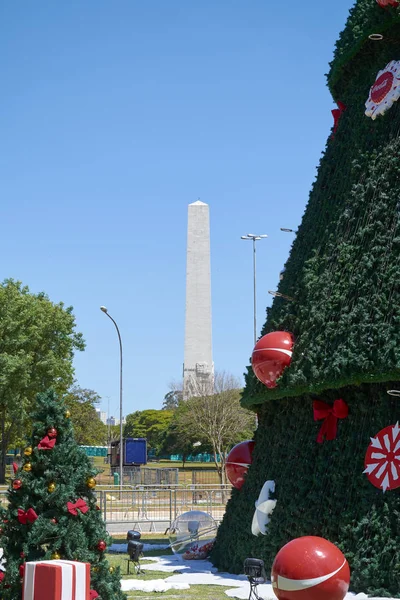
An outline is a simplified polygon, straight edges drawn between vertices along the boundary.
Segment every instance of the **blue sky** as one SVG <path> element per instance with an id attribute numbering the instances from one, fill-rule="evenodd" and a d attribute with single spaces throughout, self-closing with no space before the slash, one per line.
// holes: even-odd
<path id="1" fill-rule="evenodd" d="M 258 324 L 261 329 L 267 306 L 289 252 L 292 236 L 279 231 L 280 227 L 296 228 L 301 220 L 318 162 L 333 121 L 330 111 L 334 106 L 324 79 L 339 31 L 343 29 L 352 0 L 287 2 L 265 0 L 84 0 L 21 2 L 7 1 L 0 4 L 1 100 L 0 125 L 2 147 L 0 157 L 1 280 L 9 276 L 21 280 L 35 292 L 44 290 L 53 301 L 73 305 L 78 327 L 87 341 L 86 351 L 75 356 L 76 377 L 80 385 L 97 391 L 112 414 L 118 414 L 119 370 L 118 340 L 113 325 L 98 308 L 105 304 L 120 326 L 124 349 L 124 412 L 160 407 L 171 380 L 180 380 L 183 362 L 187 205 L 199 198 L 210 205 L 212 268 L 213 349 L 216 368 L 241 376 L 252 352 L 252 244 L 239 240 L 242 233 L 267 233 L 270 237 L 258 245 Z"/>

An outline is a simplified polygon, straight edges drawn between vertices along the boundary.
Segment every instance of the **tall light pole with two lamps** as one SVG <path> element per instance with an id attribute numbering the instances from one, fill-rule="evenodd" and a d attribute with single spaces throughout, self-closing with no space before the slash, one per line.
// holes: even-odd
<path id="1" fill-rule="evenodd" d="M 256 311 L 256 242 L 260 240 L 269 237 L 265 234 L 259 235 L 252 234 L 248 234 L 241 236 L 241 240 L 253 241 L 253 293 L 254 315 L 254 346 L 257 341 L 257 334 Z"/>
<path id="2" fill-rule="evenodd" d="M 122 342 L 120 332 L 118 326 L 116 322 L 111 316 L 105 306 L 101 306 L 100 310 L 106 314 L 114 324 L 117 331 L 119 341 L 120 351 L 120 444 L 119 453 L 120 461 L 119 459 L 120 481 L 120 491 L 122 491 L 123 483 L 123 381 L 122 377 L 123 369 L 123 361 Z"/>

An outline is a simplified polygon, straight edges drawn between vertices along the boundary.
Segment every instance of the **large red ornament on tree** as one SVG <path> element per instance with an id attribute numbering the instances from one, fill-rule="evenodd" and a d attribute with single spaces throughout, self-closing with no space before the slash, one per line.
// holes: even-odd
<path id="1" fill-rule="evenodd" d="M 371 442 L 367 450 L 365 458 L 365 468 L 364 473 L 366 473 L 369 480 L 374 486 L 384 491 L 389 490 L 393 490 L 400 487 L 400 433 L 399 422 L 383 429 L 373 438 L 371 438 Z"/>
<path id="2" fill-rule="evenodd" d="M 226 463 L 226 474 L 230 482 L 236 489 L 240 489 L 244 483 L 245 476 L 252 462 L 252 453 L 254 449 L 254 441 L 245 441 L 238 444 L 232 449 L 228 455 Z"/>
<path id="3" fill-rule="evenodd" d="M 399 3 L 397 0 L 377 0 L 377 2 L 381 7 L 385 8 L 389 6 L 396 7 L 400 4 Z"/>
<path id="4" fill-rule="evenodd" d="M 252 356 L 252 367 L 255 374 L 258 379 L 269 388 L 276 388 L 276 381 L 282 374 L 285 368 L 289 366 L 291 361 L 294 342 L 292 334 L 284 331 L 277 331 L 265 335 L 255 345 Z"/>
<path id="5" fill-rule="evenodd" d="M 307 536 L 295 539 L 288 543 L 278 552 L 272 567 L 271 580 L 274 592 L 279 600 L 343 600 L 349 588 L 350 576 L 350 570 L 346 559 L 342 553 L 334 544 L 320 537 Z"/>

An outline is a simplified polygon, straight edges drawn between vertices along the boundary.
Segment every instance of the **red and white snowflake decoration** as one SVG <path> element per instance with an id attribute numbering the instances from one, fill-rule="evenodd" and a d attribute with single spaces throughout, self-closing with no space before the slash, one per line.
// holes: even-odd
<path id="1" fill-rule="evenodd" d="M 379 5 L 380 6 L 384 8 L 389 7 L 387 6 L 396 7 L 399 5 L 399 2 L 396 0 L 376 0 Z"/>
<path id="2" fill-rule="evenodd" d="M 398 421 L 395 425 L 389 426 L 380 431 L 374 438 L 371 438 L 371 443 L 367 450 L 365 458 L 365 468 L 364 473 L 366 473 L 369 480 L 374 486 L 384 491 L 389 490 L 393 490 L 400 487 L 400 429 Z"/>
<path id="3" fill-rule="evenodd" d="M 375 120 L 378 115 L 382 115 L 400 98 L 400 61 L 396 61 L 392 60 L 383 70 L 379 71 L 375 82 L 370 90 L 368 99 L 365 105 L 366 109 L 365 114 Z"/>

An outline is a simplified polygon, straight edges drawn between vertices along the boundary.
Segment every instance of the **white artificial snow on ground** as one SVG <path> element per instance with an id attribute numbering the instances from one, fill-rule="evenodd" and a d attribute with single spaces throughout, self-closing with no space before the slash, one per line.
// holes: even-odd
<path id="1" fill-rule="evenodd" d="M 167 580 L 159 579 L 161 580 L 121 580 L 121 589 L 125 592 L 135 590 L 133 591 L 154 592 L 165 592 L 172 589 L 177 590 L 186 590 L 190 588 L 189 584 L 185 583 L 171 583 Z"/>
<path id="2" fill-rule="evenodd" d="M 225 593 L 230 597 L 245 600 L 249 597 L 249 584 L 245 575 L 233 575 L 226 573 L 218 573 L 216 568 L 208 561 L 186 561 L 177 555 L 156 557 L 148 557 L 149 563 L 141 565 L 143 570 L 152 570 L 173 573 L 173 575 L 165 579 L 149 580 L 145 581 L 135 580 L 122 580 L 121 584 L 123 591 L 137 590 L 135 591 L 162 592 L 172 589 L 189 589 L 190 585 L 219 585 L 230 588 Z M 258 585 L 258 594 L 265 600 L 277 600 L 270 584 Z M 345 600 L 393 600 L 395 599 L 373 598 L 369 597 L 364 594 L 357 594 L 347 593 Z"/>
<path id="3" fill-rule="evenodd" d="M 162 593 L 171 589 L 180 590 L 186 590 L 190 588 L 190 584 L 195 585 L 218 585 L 226 587 L 233 587 L 225 592 L 229 597 L 243 600 L 247 600 L 249 593 L 249 584 L 245 575 L 233 575 L 226 573 L 219 573 L 210 561 L 202 560 L 186 561 L 179 555 L 156 557 L 143 557 L 149 563 L 140 565 L 143 570 L 150 570 L 172 573 L 172 576 L 162 579 L 149 580 L 131 579 L 121 580 L 121 587 L 123 591 L 138 591 Z M 265 600 L 276 600 L 271 584 L 258 585 L 258 594 Z M 348 593 L 344 600 L 395 600 L 386 598 L 369 597 L 363 593 L 357 594 Z M 145 544 L 147 551 L 155 549 L 164 549 L 169 546 L 154 544 Z M 121 548 L 113 552 L 126 552 L 126 544 L 113 544 L 110 549 L 114 546 Z M 2 563 L 3 551 L 0 547 L 0 566 Z"/>

